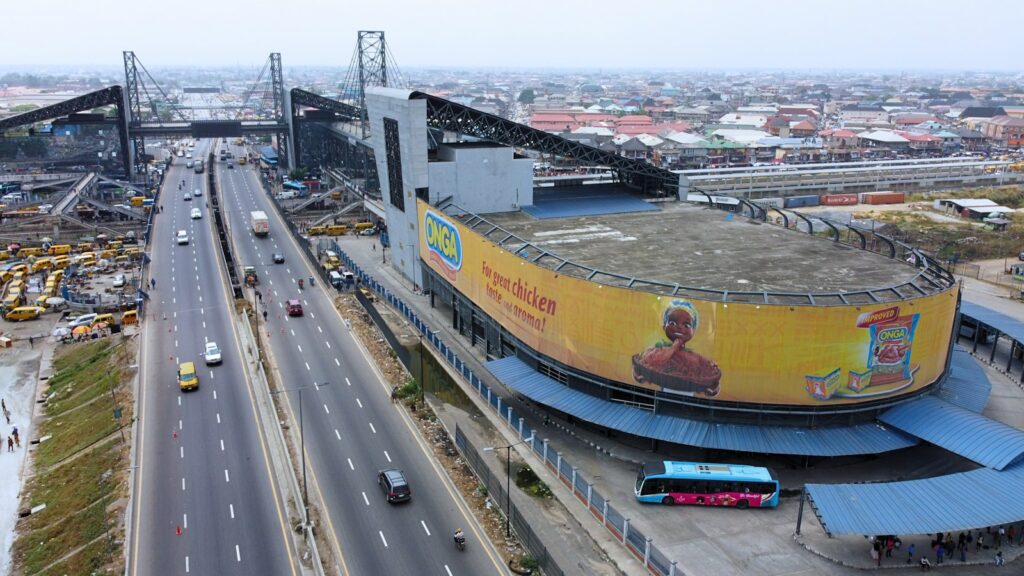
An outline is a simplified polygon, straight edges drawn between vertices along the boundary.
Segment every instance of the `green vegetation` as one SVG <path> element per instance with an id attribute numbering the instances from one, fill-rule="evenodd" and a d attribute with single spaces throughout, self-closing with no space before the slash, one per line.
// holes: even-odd
<path id="1" fill-rule="evenodd" d="M 524 492 L 533 496 L 541 498 L 552 498 L 552 493 L 548 485 L 540 479 L 532 469 L 525 465 L 516 471 L 515 476 L 516 485 Z"/>
<path id="2" fill-rule="evenodd" d="M 55 375 L 49 380 L 50 388 L 45 411 L 47 418 L 41 423 L 39 435 L 51 437 L 38 445 L 33 474 L 25 486 L 29 506 L 47 505 L 45 509 L 20 521 L 12 555 L 16 572 L 30 575 L 93 574 L 107 571 L 122 572 L 119 540 L 116 512 L 109 507 L 126 495 L 128 446 L 117 434 L 118 424 L 112 413 L 115 400 L 124 411 L 121 422 L 131 422 L 131 403 L 126 393 L 131 353 L 125 341 L 109 339 L 70 346 L 58 351 L 54 361 Z"/>
<path id="3" fill-rule="evenodd" d="M 524 104 L 533 104 L 535 100 L 536 96 L 535 92 L 532 88 L 528 88 L 521 91 L 517 99 L 518 102 Z"/>

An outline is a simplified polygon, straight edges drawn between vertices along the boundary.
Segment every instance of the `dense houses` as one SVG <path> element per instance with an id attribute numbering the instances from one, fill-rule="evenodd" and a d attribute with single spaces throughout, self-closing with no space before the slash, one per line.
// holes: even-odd
<path id="1" fill-rule="evenodd" d="M 629 157 L 645 160 L 666 168 L 679 168 L 939 157 L 958 154 L 1000 155 L 1024 146 L 1024 89 L 998 93 L 981 81 L 971 86 L 955 85 L 940 78 L 919 80 L 921 86 L 899 89 L 890 80 L 858 78 L 817 82 L 787 80 L 778 84 L 721 76 L 714 80 L 691 79 L 676 83 L 617 77 L 597 81 L 593 78 L 562 78 L 560 82 L 538 82 L 535 88 L 523 87 L 520 96 L 528 90 L 531 98 L 519 98 L 520 120 L 537 128 Z"/>

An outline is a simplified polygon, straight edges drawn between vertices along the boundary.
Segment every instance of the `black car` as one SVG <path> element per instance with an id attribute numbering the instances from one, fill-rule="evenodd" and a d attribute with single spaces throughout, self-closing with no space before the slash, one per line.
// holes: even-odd
<path id="1" fill-rule="evenodd" d="M 410 500 L 411 496 L 411 490 L 405 476 L 403 471 L 398 469 L 381 470 L 378 474 L 378 482 L 388 502 L 391 503 L 404 502 Z"/>
<path id="2" fill-rule="evenodd" d="M 278 264 L 286 262 L 285 261 L 285 257 L 283 253 L 273 253 L 272 258 L 273 262 Z"/>
<path id="3" fill-rule="evenodd" d="M 233 163 L 229 163 L 228 165 L 228 169 L 234 169 L 234 165 Z"/>

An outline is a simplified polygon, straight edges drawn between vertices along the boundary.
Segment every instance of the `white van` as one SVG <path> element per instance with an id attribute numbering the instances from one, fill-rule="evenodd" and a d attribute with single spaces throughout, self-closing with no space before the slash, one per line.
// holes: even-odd
<path id="1" fill-rule="evenodd" d="M 282 200 L 289 199 L 293 199 L 298 197 L 298 193 L 293 190 L 284 190 L 277 194 L 277 199 Z"/>

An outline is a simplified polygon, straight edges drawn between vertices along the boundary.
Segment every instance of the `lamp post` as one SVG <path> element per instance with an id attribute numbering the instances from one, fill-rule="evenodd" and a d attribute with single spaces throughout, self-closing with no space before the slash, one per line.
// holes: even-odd
<path id="1" fill-rule="evenodd" d="M 306 460 L 304 446 L 304 428 L 302 398 L 302 391 L 312 387 L 319 389 L 320 387 L 329 385 L 329 382 L 321 383 L 314 382 L 311 386 L 305 386 L 283 389 L 276 391 L 270 391 L 271 396 L 294 391 L 298 393 L 298 397 L 300 428 L 300 445 L 302 476 L 302 481 L 304 517 L 304 524 L 308 524 L 309 519 L 308 506 L 308 486 L 306 472 Z"/>
<path id="2" fill-rule="evenodd" d="M 496 447 L 486 447 L 482 450 L 486 452 L 504 449 L 506 450 L 506 537 L 511 538 L 511 512 L 510 501 L 511 487 L 510 482 L 511 452 L 511 448 L 521 444 L 532 443 L 534 436 L 532 433 L 527 439 L 506 446 Z"/>

